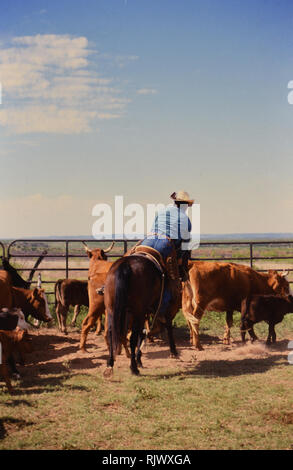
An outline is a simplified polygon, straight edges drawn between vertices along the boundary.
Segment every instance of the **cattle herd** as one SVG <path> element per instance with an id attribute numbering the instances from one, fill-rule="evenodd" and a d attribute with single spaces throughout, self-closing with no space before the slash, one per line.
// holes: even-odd
<path id="1" fill-rule="evenodd" d="M 247 331 L 252 341 L 257 339 L 253 327 L 256 322 L 266 321 L 269 326 L 267 344 L 276 341 L 275 325 L 283 320 L 285 314 L 293 312 L 293 297 L 290 293 L 290 286 L 286 277 L 289 273 L 270 270 L 265 273 L 258 272 L 249 267 L 235 263 L 200 261 L 189 261 L 189 279 L 182 284 L 182 311 L 190 330 L 190 341 L 195 348 L 202 349 L 199 334 L 200 320 L 206 311 L 215 311 L 226 312 L 226 329 L 223 342 L 229 344 L 234 311 L 241 311 L 241 322 L 240 331 L 242 340 L 244 343 Z M 38 288 L 31 289 L 29 281 L 24 281 L 6 259 L 2 261 L 3 267 L 0 271 L 0 374 L 4 378 L 8 391 L 12 393 L 11 376 L 17 377 L 19 373 L 16 367 L 17 361 L 23 365 L 25 353 L 33 351 L 33 335 L 29 334 L 29 315 L 42 322 L 52 322 L 45 290 Z M 69 307 L 74 306 L 75 310 L 72 322 L 75 322 L 81 305 L 88 307 L 88 312 L 82 323 L 79 350 L 86 351 L 87 336 L 91 328 L 95 327 L 98 334 L 101 330 L 101 320 L 105 310 L 103 290 L 108 272 L 113 263 L 107 259 L 107 253 L 113 248 L 113 242 L 108 249 L 90 249 L 84 245 L 89 259 L 88 281 L 70 279 L 58 280 L 55 286 L 55 310 L 60 331 L 67 335 L 66 321 Z M 107 331 L 107 313 L 105 319 L 105 331 Z M 129 354 L 126 342 L 124 342 L 126 353 Z M 148 324 L 146 319 L 146 330 Z"/>

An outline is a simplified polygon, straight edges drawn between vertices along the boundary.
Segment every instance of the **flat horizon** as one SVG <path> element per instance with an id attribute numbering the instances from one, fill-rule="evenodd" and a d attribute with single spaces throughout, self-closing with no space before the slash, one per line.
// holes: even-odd
<path id="1" fill-rule="evenodd" d="M 240 238 L 249 237 L 267 237 L 272 238 L 274 237 L 283 238 L 287 236 L 293 237 L 293 232 L 232 232 L 230 233 L 211 233 L 201 234 L 200 238 L 206 238 L 208 237 L 213 238 L 217 237 L 222 238 L 236 237 Z M 106 241 L 111 240 L 115 238 L 115 234 L 112 234 L 103 239 L 97 239 L 89 235 L 54 235 L 42 236 L 20 237 L 0 237 L 0 241 L 7 240 L 46 240 L 59 239 L 57 240 L 76 239 L 94 241 Z M 117 240 L 126 240 L 131 241 L 131 238 L 125 238 L 119 235 L 120 236 L 116 236 Z M 140 239 L 145 237 L 145 235 L 142 235 L 132 240 Z"/>

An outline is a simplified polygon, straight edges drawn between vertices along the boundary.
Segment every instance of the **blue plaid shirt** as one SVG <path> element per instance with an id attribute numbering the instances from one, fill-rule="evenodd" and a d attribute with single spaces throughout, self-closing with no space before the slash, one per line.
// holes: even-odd
<path id="1" fill-rule="evenodd" d="M 169 239 L 173 240 L 176 249 L 181 249 L 181 245 L 182 241 L 186 242 L 190 241 L 191 223 L 189 218 L 181 205 L 181 209 L 175 205 L 170 205 L 165 209 L 157 213 L 151 229 L 151 233 L 142 241 L 142 245 L 149 246 L 155 249 L 161 253 L 164 259 L 172 253 L 172 245 Z"/>
<path id="2" fill-rule="evenodd" d="M 166 236 L 174 240 L 177 247 L 183 241 L 190 241 L 191 222 L 189 218 L 183 209 L 184 206 L 177 207 L 176 205 L 168 205 L 167 208 L 159 212 L 156 216 L 151 230 L 152 234 L 147 238 L 155 237 L 162 238 Z"/>

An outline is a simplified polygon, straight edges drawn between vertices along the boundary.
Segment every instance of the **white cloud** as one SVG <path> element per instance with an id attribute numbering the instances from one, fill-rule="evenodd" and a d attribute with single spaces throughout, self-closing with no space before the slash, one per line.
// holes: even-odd
<path id="1" fill-rule="evenodd" d="M 4 63 L 0 63 L 0 78 L 2 85 L 4 95 L 15 94 L 25 94 L 29 95 L 30 90 L 34 90 L 34 93 L 38 92 L 39 89 L 43 89 L 47 87 L 50 83 L 44 77 L 41 69 L 37 65 L 26 63 L 13 62 L 11 63 L 8 62 Z"/>
<path id="2" fill-rule="evenodd" d="M 7 127 L 17 134 L 38 133 L 51 133 L 76 134 L 88 132 L 91 130 L 91 122 L 98 114 L 93 111 L 85 111 L 83 110 L 59 108 L 53 104 L 49 106 L 28 106 L 23 109 L 14 108 L 7 110 L 0 110 L 0 124 L 5 127 Z"/>
<path id="3" fill-rule="evenodd" d="M 139 60 L 139 56 L 135 55 L 116 55 L 116 56 L 109 54 L 103 54 L 103 56 L 104 58 L 109 60 L 117 66 L 121 68 L 122 68 L 128 65 L 128 64 L 136 61 Z"/>
<path id="4" fill-rule="evenodd" d="M 40 70 L 51 65 L 56 66 L 62 69 L 76 69 L 87 66 L 88 62 L 87 58 L 92 52 L 88 47 L 88 41 L 85 37 L 73 38 L 67 35 L 38 35 L 34 36 L 17 37 L 12 40 L 12 46 L 1 49 L 1 62 L 9 64 L 29 64 L 32 66 L 37 66 Z"/>
<path id="5" fill-rule="evenodd" d="M 147 88 L 140 88 L 142 89 L 138 89 L 136 93 L 140 95 L 153 95 L 158 93 L 159 92 L 155 89 Z"/>
<path id="6" fill-rule="evenodd" d="M 123 115 L 130 99 L 123 96 L 125 92 L 117 86 L 116 80 L 97 71 L 97 65 L 101 65 L 96 49 L 90 48 L 87 37 L 73 37 L 69 35 L 38 35 L 32 36 L 14 37 L 7 46 L 0 43 L 0 79 L 3 91 L 3 103 L 0 110 L 0 124 L 6 128 L 16 133 L 83 133 L 96 129 L 96 120 L 117 118 Z M 117 57 L 118 63 L 136 60 L 137 56 Z M 93 56 L 98 57 L 98 63 L 92 61 Z"/>

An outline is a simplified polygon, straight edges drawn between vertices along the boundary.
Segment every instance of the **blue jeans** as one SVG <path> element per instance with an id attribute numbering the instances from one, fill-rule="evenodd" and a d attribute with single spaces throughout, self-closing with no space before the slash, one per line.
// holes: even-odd
<path id="1" fill-rule="evenodd" d="M 165 261 L 167 257 L 171 254 L 172 250 L 172 242 L 166 238 L 167 239 L 161 238 L 145 238 L 141 244 L 142 245 L 151 247 L 158 251 L 162 256 L 164 260 Z"/>
<path id="2" fill-rule="evenodd" d="M 145 238 L 141 244 L 142 245 L 151 247 L 158 251 L 162 256 L 165 262 L 167 257 L 171 254 L 173 247 L 172 248 L 172 243 L 169 239 L 159 238 Z M 160 314 L 165 313 L 172 299 L 172 296 L 170 290 L 165 286 L 164 292 L 163 294 L 162 303 L 160 309 Z"/>

